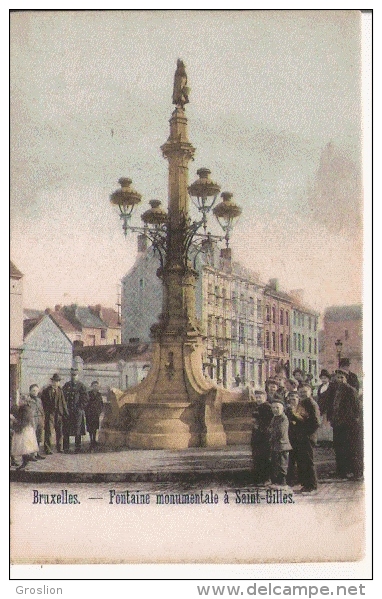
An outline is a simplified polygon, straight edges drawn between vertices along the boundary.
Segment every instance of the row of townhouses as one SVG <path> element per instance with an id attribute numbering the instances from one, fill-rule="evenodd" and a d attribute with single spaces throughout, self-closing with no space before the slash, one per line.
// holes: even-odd
<path id="1" fill-rule="evenodd" d="M 286 293 L 279 288 L 277 280 L 272 278 L 267 284 L 262 283 L 256 273 L 233 261 L 229 250 L 219 251 L 215 247 L 206 255 L 197 257 L 197 265 L 200 275 L 197 280 L 196 296 L 197 312 L 205 340 L 204 373 L 226 387 L 249 384 L 262 388 L 267 377 L 282 369 L 290 375 L 297 366 L 318 380 L 319 367 L 333 371 L 337 367 L 340 349 L 341 356 L 351 358 L 352 369 L 362 380 L 362 306 L 335 306 L 326 308 L 323 319 L 323 330 L 319 330 L 318 314 L 303 303 L 302 291 L 296 290 Z M 10 275 L 10 396 L 16 399 L 28 392 L 29 385 L 36 382 L 42 387 L 48 383 L 53 372 L 59 372 L 64 381 L 68 377 L 73 363 L 79 367 L 81 380 L 87 384 L 97 378 L 105 395 L 111 387 L 126 388 L 136 384 L 146 376 L 151 360 L 150 326 L 157 322 L 162 303 L 162 286 L 156 274 L 158 266 L 157 258 L 140 237 L 136 262 L 122 281 L 122 312 L 101 306 L 56 306 L 51 310 L 33 310 L 23 308 L 23 274 L 11 262 Z"/>
<path id="2" fill-rule="evenodd" d="M 315 380 L 318 376 L 318 322 L 319 314 L 303 303 L 302 290 L 297 290 L 286 293 L 279 288 L 277 279 L 271 279 L 268 284 L 261 283 L 258 274 L 232 260 L 231 252 L 228 248 L 220 251 L 215 246 L 208 253 L 197 257 L 197 269 L 199 273 L 196 290 L 196 308 L 205 340 L 205 351 L 203 367 L 208 376 L 228 388 L 236 384 L 252 384 L 257 387 L 263 387 L 266 378 L 283 369 L 290 376 L 296 367 L 312 374 Z M 156 275 L 159 265 L 157 256 L 142 237 L 138 241 L 138 256 L 133 267 L 122 280 L 122 342 L 126 343 L 131 339 L 150 340 L 150 327 L 157 319 L 161 309 L 162 299 L 161 282 Z"/>

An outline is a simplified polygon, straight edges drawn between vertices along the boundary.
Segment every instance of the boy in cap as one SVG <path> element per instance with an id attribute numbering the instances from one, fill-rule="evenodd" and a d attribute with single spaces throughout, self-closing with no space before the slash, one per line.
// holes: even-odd
<path id="1" fill-rule="evenodd" d="M 270 476 L 270 454 L 269 431 L 269 426 L 273 417 L 272 407 L 266 399 L 266 395 L 265 391 L 255 389 L 254 396 L 256 407 L 253 413 L 254 420 L 251 438 L 251 442 L 253 465 L 254 485 L 264 485 L 268 480 Z"/>
<path id="2" fill-rule="evenodd" d="M 303 371 L 299 368 L 297 368 L 293 370 L 293 376 L 297 383 L 298 389 L 303 381 L 304 377 Z"/>
<path id="3" fill-rule="evenodd" d="M 273 378 L 269 378 L 266 382 L 265 388 L 266 388 L 267 397 L 267 401 L 270 402 L 273 400 L 277 392 L 278 388 L 278 382 Z"/>
<path id="4" fill-rule="evenodd" d="M 274 486 L 285 486 L 288 467 L 289 456 L 289 452 L 292 448 L 288 435 L 289 421 L 284 411 L 285 407 L 284 400 L 276 395 L 272 400 L 271 405 L 273 416 L 270 427 L 271 470 L 271 480 Z"/>

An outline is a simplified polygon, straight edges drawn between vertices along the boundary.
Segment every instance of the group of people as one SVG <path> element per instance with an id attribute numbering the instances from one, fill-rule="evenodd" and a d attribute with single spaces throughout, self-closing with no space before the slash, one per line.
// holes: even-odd
<path id="1" fill-rule="evenodd" d="M 325 414 L 333 430 L 333 444 L 336 462 L 336 477 L 360 480 L 363 475 L 363 435 L 362 408 L 358 378 L 350 370 L 350 361 L 345 358 L 332 376 L 327 370 L 322 370 L 320 374 L 321 383 L 317 389 L 317 396 L 313 399 L 313 388 L 310 380 L 303 376 L 302 370 L 296 369 L 293 373 L 293 378 L 287 379 L 280 374 L 266 381 L 265 391 L 259 390 L 253 391 L 256 408 L 253 413 L 253 424 L 251 440 L 254 482 L 257 486 L 270 485 L 278 487 L 301 485 L 301 493 L 311 493 L 317 489 L 317 476 L 314 460 L 314 447 L 317 441 L 317 432 L 321 423 L 321 416 Z"/>
<path id="2" fill-rule="evenodd" d="M 10 417 L 10 423 L 11 465 L 24 470 L 29 462 L 45 459 L 39 450 L 43 442 L 45 456 L 53 454 L 52 439 L 55 435 L 56 452 L 61 453 L 70 453 L 70 437 L 74 436 L 75 442 L 75 452 L 79 453 L 82 449 L 82 436 L 86 434 L 86 428 L 90 436 L 90 451 L 97 446 L 96 435 L 100 425 L 100 418 L 103 408 L 103 401 L 98 381 L 93 381 L 89 393 L 83 383 L 78 380 L 78 372 L 77 368 L 71 368 L 71 379 L 60 388 L 61 377 L 56 373 L 51 377 L 49 385 L 40 392 L 38 384 L 32 384 L 29 389 L 29 396 L 22 401 L 20 405 L 12 407 Z M 21 457 L 21 465 L 17 460 Z"/>

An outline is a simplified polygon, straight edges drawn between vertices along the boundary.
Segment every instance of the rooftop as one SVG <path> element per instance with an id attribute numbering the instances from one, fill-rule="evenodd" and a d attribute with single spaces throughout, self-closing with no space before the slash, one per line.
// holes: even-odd
<path id="1" fill-rule="evenodd" d="M 98 363 L 109 363 L 121 361 L 129 362 L 134 361 L 150 361 L 151 357 L 151 345 L 148 343 L 142 343 L 139 341 L 125 345 L 120 345 L 116 344 L 112 345 L 88 346 L 74 348 L 74 356 L 78 356 L 81 357 L 85 364 Z"/>
<path id="2" fill-rule="evenodd" d="M 23 277 L 23 273 L 18 269 L 12 261 L 10 261 L 10 277 L 19 279 Z"/>
<path id="3" fill-rule="evenodd" d="M 336 322 L 354 320 L 362 320 L 363 316 L 363 307 L 361 304 L 357 305 L 341 306 L 332 306 L 326 309 L 324 315 L 324 321 Z"/>

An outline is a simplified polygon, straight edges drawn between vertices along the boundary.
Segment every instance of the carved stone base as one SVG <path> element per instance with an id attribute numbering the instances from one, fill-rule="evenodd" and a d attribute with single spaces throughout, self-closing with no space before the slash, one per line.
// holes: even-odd
<path id="1" fill-rule="evenodd" d="M 102 428 L 98 434 L 98 442 L 103 445 L 117 449 L 118 448 L 127 447 L 128 443 L 128 436 L 127 432 L 117 430 L 108 428 Z"/>
<path id="2" fill-rule="evenodd" d="M 189 427 L 186 423 L 182 422 L 181 417 L 185 410 L 191 404 L 187 403 L 148 403 L 146 404 L 138 404 L 129 406 L 129 410 L 132 414 L 135 421 L 135 424 L 132 431 L 128 433 L 128 447 L 135 449 L 184 449 L 189 447 L 191 438 Z"/>
<path id="3" fill-rule="evenodd" d="M 99 434 L 99 442 L 114 447 L 125 446 L 134 449 L 185 449 L 189 447 L 224 447 L 228 444 L 248 444 L 250 439 L 252 405 L 241 392 L 231 392 L 220 387 L 215 387 L 212 382 L 204 377 L 201 369 L 203 346 L 201 342 L 171 339 L 154 348 L 153 365 L 145 380 L 135 387 L 123 392 L 114 388 L 109 394 L 110 406 Z"/>

